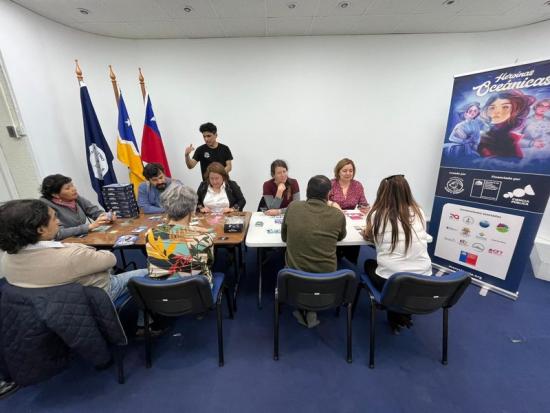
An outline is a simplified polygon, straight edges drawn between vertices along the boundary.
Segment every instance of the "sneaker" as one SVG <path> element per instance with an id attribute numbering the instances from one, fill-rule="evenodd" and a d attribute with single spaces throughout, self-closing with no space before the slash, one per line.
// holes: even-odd
<path id="1" fill-rule="evenodd" d="M 312 311 L 308 311 L 306 314 L 306 320 L 308 329 L 309 328 L 313 328 L 319 325 L 321 323 L 320 322 L 317 317 L 317 313 Z"/>
<path id="2" fill-rule="evenodd" d="M 308 327 L 308 325 L 301 310 L 294 310 L 292 314 L 295 317 L 299 324 L 305 327 Z"/>
<path id="3" fill-rule="evenodd" d="M 169 331 L 170 327 L 166 327 L 159 329 L 157 327 L 153 326 L 152 325 L 150 333 L 150 337 L 155 338 L 163 335 Z M 144 339 L 145 337 L 145 328 L 143 327 L 138 327 L 135 334 L 136 339 Z"/>
<path id="4" fill-rule="evenodd" d="M 15 382 L 0 380 L 0 399 L 7 398 L 18 390 L 19 390 L 20 386 L 15 383 Z"/>

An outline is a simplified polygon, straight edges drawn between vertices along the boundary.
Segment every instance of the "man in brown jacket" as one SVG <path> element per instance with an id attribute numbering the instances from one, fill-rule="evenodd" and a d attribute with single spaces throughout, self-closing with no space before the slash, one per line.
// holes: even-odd
<path id="1" fill-rule="evenodd" d="M 94 286 L 104 289 L 114 301 L 126 291 L 126 284 L 131 277 L 147 275 L 147 269 L 132 271 L 116 275 L 110 273 L 111 268 L 116 264 L 116 257 L 110 251 L 98 251 L 91 247 L 80 244 L 63 243 L 54 240 L 60 226 L 55 211 L 39 200 L 12 200 L 0 206 L 0 249 L 7 252 L 2 259 L 1 272 L 10 284 L 26 288 L 36 288 L 62 285 L 74 282 L 87 286 Z"/>
<path id="2" fill-rule="evenodd" d="M 336 243 L 346 237 L 346 218 L 340 209 L 329 205 L 328 196 L 331 189 L 331 182 L 326 176 L 316 175 L 309 180 L 307 188 L 307 201 L 293 201 L 288 207 L 282 225 L 281 232 L 282 240 L 287 243 L 286 256 L 286 265 L 290 268 L 313 273 L 323 273 L 337 271 Z M 306 325 L 310 328 L 320 324 L 315 313 L 310 311 L 305 315 L 296 310 L 293 314 L 300 324 Z"/>

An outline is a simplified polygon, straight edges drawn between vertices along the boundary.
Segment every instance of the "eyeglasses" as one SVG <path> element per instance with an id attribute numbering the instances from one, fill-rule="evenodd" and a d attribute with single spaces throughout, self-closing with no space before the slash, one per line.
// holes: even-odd
<path id="1" fill-rule="evenodd" d="M 387 181 L 388 181 L 396 177 L 403 177 L 406 175 L 402 174 L 395 174 L 397 175 L 392 175 L 385 178 L 383 178 Z"/>

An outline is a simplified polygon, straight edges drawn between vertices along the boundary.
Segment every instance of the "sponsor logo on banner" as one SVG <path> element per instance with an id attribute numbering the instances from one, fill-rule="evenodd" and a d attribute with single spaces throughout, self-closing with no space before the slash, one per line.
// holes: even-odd
<path id="1" fill-rule="evenodd" d="M 479 232 L 477 236 L 476 234 L 476 239 L 482 240 L 486 241 L 487 239 L 486 234 L 484 232 L 480 232 L 480 234 Z"/>
<path id="2" fill-rule="evenodd" d="M 508 225 L 501 223 L 499 223 L 496 228 L 497 231 L 501 233 L 506 233 L 510 230 L 509 229 Z"/>
<path id="3" fill-rule="evenodd" d="M 445 240 L 451 242 L 456 242 L 456 239 L 454 238 L 448 237 L 444 237 Z"/>
<path id="4" fill-rule="evenodd" d="M 530 202 L 528 199 L 522 199 L 526 196 L 534 196 L 535 193 L 531 185 L 528 185 L 523 188 L 517 188 L 512 191 L 507 193 L 503 195 L 503 197 L 509 199 L 512 204 L 528 206 Z"/>
<path id="5" fill-rule="evenodd" d="M 498 255 L 499 256 L 503 254 L 503 251 L 502 250 L 494 249 L 490 248 L 489 250 L 488 248 L 488 253 L 495 255 Z"/>
<path id="6" fill-rule="evenodd" d="M 450 231 L 457 231 L 458 229 L 453 227 L 447 226 L 446 225 L 446 229 Z"/>
<path id="7" fill-rule="evenodd" d="M 447 182 L 445 188 L 444 188 L 448 193 L 455 194 L 459 194 L 463 192 L 464 190 L 464 183 L 462 178 L 455 177 L 451 177 Z"/>
<path id="8" fill-rule="evenodd" d="M 449 215 L 449 219 L 454 220 L 458 220 L 460 219 L 460 215 L 456 213 L 450 213 Z"/>
<path id="9" fill-rule="evenodd" d="M 466 240 L 462 239 L 460 239 L 459 242 L 460 245 L 464 246 L 468 246 L 469 244 Z"/>
<path id="10" fill-rule="evenodd" d="M 472 246 L 472 248 L 478 252 L 483 252 L 485 250 L 485 246 L 483 244 L 479 243 L 474 243 Z"/>
<path id="11" fill-rule="evenodd" d="M 479 225 L 483 228 L 488 228 L 490 225 L 489 221 L 485 220 L 483 220 L 479 222 Z"/>
<path id="12" fill-rule="evenodd" d="M 465 228 L 462 228 L 461 233 L 463 236 L 468 237 L 470 236 L 471 230 L 471 229 L 467 227 L 463 227 Z"/>
<path id="13" fill-rule="evenodd" d="M 502 240 L 496 239 L 492 239 L 489 241 L 494 242 L 501 244 L 506 244 L 506 242 Z"/>
<path id="14" fill-rule="evenodd" d="M 475 222 L 474 218 L 470 216 L 467 216 L 463 218 L 463 222 L 466 224 L 471 225 L 475 223 Z"/>
<path id="15" fill-rule="evenodd" d="M 475 266 L 477 263 L 478 256 L 476 254 L 470 253 L 466 251 L 462 251 L 460 252 L 459 261 L 460 261 L 470 265 Z"/>

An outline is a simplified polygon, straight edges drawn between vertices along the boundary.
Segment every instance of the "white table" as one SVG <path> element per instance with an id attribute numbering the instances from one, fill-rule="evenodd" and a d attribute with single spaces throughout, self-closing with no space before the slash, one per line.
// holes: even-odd
<path id="1" fill-rule="evenodd" d="M 261 212 L 256 212 L 252 214 L 246 237 L 246 247 L 257 248 L 258 296 L 258 307 L 261 308 L 262 292 L 262 276 L 263 248 L 274 247 L 283 247 L 287 245 L 282 241 L 280 232 L 283 216 L 270 217 Z M 346 230 L 347 234 L 345 238 L 337 243 L 338 246 L 369 245 L 363 238 L 359 231 L 365 226 L 365 216 L 357 210 L 344 211 L 346 218 Z M 261 226 L 257 225 L 258 221 L 262 223 Z M 270 233 L 268 230 L 275 231 Z"/>

